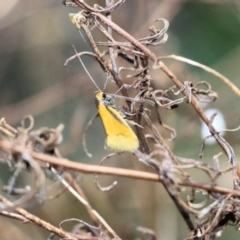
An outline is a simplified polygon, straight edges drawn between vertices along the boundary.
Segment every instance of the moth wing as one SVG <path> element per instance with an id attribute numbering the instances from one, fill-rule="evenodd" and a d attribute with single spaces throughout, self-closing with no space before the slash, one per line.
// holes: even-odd
<path id="1" fill-rule="evenodd" d="M 107 137 L 106 142 L 106 146 L 111 149 L 117 151 L 129 151 L 131 152 L 139 148 L 139 142 L 135 134 L 129 125 L 128 125 L 126 121 L 117 110 L 112 107 L 108 106 L 106 106 L 103 104 L 99 104 L 98 109 L 99 109 L 99 113 L 104 126 Z"/>

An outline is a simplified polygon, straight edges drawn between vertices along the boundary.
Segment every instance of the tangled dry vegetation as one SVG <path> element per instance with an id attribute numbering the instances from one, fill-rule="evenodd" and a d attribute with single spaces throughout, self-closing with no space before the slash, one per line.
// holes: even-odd
<path id="1" fill-rule="evenodd" d="M 125 98 L 128 108 L 124 110 L 127 117 L 136 123 L 134 127 L 140 143 L 139 151 L 133 153 L 139 160 L 149 168 L 149 172 L 121 169 L 77 163 L 63 158 L 58 149 L 62 141 L 62 134 L 63 126 L 59 125 L 56 129 L 45 127 L 34 130 L 34 119 L 30 116 L 25 117 L 19 128 L 12 128 L 3 118 L 0 123 L 1 141 L 0 139 L 1 161 L 15 171 L 7 186 L 2 187 L 9 195 L 15 194 L 21 197 L 12 203 L 3 196 L 0 196 L 2 215 L 25 222 L 32 222 L 48 230 L 51 234 L 60 236 L 65 239 L 122 239 L 117 234 L 98 212 L 91 207 L 69 170 L 79 173 L 93 174 L 114 175 L 131 178 L 157 182 L 162 185 L 177 208 L 190 231 L 186 239 L 217 239 L 219 233 L 230 225 L 234 225 L 237 230 L 240 226 L 239 201 L 240 194 L 239 169 L 233 148 L 215 129 L 212 124 L 216 115 L 208 119 L 200 106 L 199 102 L 209 103 L 218 99 L 217 93 L 212 90 L 210 84 L 206 82 L 200 82 L 196 84 L 182 81 L 175 76 L 161 60 L 169 57 L 201 68 L 206 71 L 211 73 L 227 84 L 230 89 L 240 96 L 239 90 L 226 78 L 208 67 L 184 58 L 176 56 L 157 57 L 148 47 L 163 44 L 167 41 L 168 20 L 162 19 L 156 19 L 156 23 L 164 26 L 160 29 L 154 26 L 149 27 L 149 35 L 137 40 L 112 21 L 111 12 L 125 2 L 121 0 L 117 2 L 106 0 L 106 7 L 95 6 L 91 7 L 83 0 L 64 1 L 65 6 L 78 8 L 82 11 L 71 18 L 76 27 L 85 32 L 94 52 L 81 52 L 71 57 L 67 62 L 84 55 L 93 56 L 107 74 L 116 84 Z M 176 131 L 161 120 L 159 109 L 165 108 L 173 111 L 180 104 L 189 104 L 208 127 L 211 135 L 217 142 L 228 159 L 229 165 L 228 169 L 222 169 L 219 159 L 220 154 L 214 156 L 211 166 L 201 161 L 177 156 L 171 150 L 153 122 L 146 106 L 149 102 L 155 106 L 153 108 L 156 112 L 159 126 L 167 130 L 173 140 L 176 136 Z M 66 190 L 71 192 L 86 208 L 92 220 L 94 226 L 85 223 L 83 219 L 79 219 L 80 224 L 79 228 L 84 228 L 85 233 L 73 232 L 66 232 L 61 227 L 55 227 L 21 208 L 34 198 L 41 198 L 44 191 L 47 171 L 52 173 L 54 179 L 62 182 Z M 153 89 L 152 84 L 154 80 L 151 75 L 152 67 L 166 74 L 172 83 L 172 87 L 165 89 Z M 24 171 L 29 172 L 34 176 L 28 187 L 16 188 L 15 184 L 19 174 Z M 228 172 L 232 172 L 232 189 L 222 187 L 217 184 L 218 178 Z M 204 183 L 195 181 L 193 176 L 189 173 L 188 169 L 197 169 L 205 173 L 208 178 Z M 94 39 L 92 35 L 92 31 L 99 31 L 104 35 L 106 40 L 101 42 Z M 154 232 L 143 228 L 139 230 L 147 235 L 146 239 L 156 239 Z M 115 40 L 112 34 L 113 31 L 126 40 L 121 42 Z M 202 203 L 195 203 L 196 194 L 201 194 L 204 199 Z M 129 94 L 130 90 L 135 92 L 134 101 L 131 101 Z M 131 84 L 124 83 L 123 75 L 131 80 Z M 182 193 L 188 191 L 188 198 L 183 200 Z M 145 134 L 144 128 L 150 128 L 151 134 Z M 204 152 L 205 142 L 203 142 L 200 155 Z M 106 156 L 103 160 L 111 157 L 117 153 Z M 88 155 L 86 144 L 84 140 L 85 150 Z M 119 65 L 124 61 L 124 66 Z"/>

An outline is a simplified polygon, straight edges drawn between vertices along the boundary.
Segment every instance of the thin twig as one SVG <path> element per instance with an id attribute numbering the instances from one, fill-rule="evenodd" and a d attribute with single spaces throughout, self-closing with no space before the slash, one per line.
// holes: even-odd
<path id="1" fill-rule="evenodd" d="M 14 210 L 20 214 L 29 221 L 34 223 L 39 226 L 51 232 L 53 232 L 57 235 L 63 238 L 67 238 L 73 240 L 78 240 L 70 234 L 54 226 L 43 220 L 28 212 L 22 208 L 17 207 L 16 209 Z M 4 197 L 0 195 L 0 201 L 2 202 L 10 208 L 14 207 L 13 206 L 13 204 L 5 198 Z"/>

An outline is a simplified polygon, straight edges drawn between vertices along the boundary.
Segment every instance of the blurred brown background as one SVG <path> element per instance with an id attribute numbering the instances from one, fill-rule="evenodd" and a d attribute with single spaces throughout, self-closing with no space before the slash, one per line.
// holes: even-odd
<path id="1" fill-rule="evenodd" d="M 22 0 L 12 0 L 0 2 L 0 8 L 0 117 L 5 117 L 8 123 L 18 127 L 23 116 L 31 113 L 35 119 L 35 128 L 46 126 L 55 128 L 60 123 L 65 124 L 63 144 L 60 149 L 64 157 L 80 162 L 96 164 L 108 153 L 103 147 L 105 135 L 100 120 L 96 119 L 87 136 L 88 149 L 94 154 L 92 159 L 87 158 L 83 151 L 81 143 L 81 134 L 87 123 L 96 111 L 94 100 L 95 87 L 90 81 L 77 59 L 64 66 L 65 60 L 74 54 L 73 43 L 79 51 L 90 50 L 68 18 L 68 14 L 79 10 L 64 7 L 59 0 L 36 0 L 32 1 Z M 240 1 L 207 0 L 199 1 L 161 0 L 142 1 L 127 1 L 113 13 L 114 21 L 137 38 L 148 35 L 148 27 L 158 18 L 165 18 L 170 22 L 169 39 L 164 45 L 152 49 L 158 56 L 173 54 L 180 55 L 202 63 L 222 73 L 239 87 L 240 45 Z M 111 177 L 99 177 L 101 184 L 106 185 L 117 179 L 119 184 L 110 192 L 102 193 L 96 187 L 93 181 L 93 176 L 84 176 L 80 183 L 93 207 L 103 216 L 123 239 L 144 238 L 135 229 L 138 225 L 153 229 L 161 240 L 183 239 L 188 232 L 185 224 L 172 202 L 159 184 L 134 180 Z M 197 159 L 201 143 L 200 130 L 202 124 L 190 105 L 184 103 L 176 110 L 163 112 L 163 121 L 177 130 L 177 137 L 170 145 L 176 155 Z M 183 81 L 189 80 L 195 82 L 202 80 L 208 81 L 219 95 L 218 101 L 203 107 L 219 109 L 223 113 L 228 129 L 239 126 L 239 98 L 219 80 L 199 69 L 171 60 L 165 60 L 166 65 Z M 40 204 L 36 202 L 26 208 L 31 212 L 55 225 L 67 218 L 75 217 L 91 223 L 83 206 L 67 192 L 59 198 Z M 0 216 L 0 240 L 17 239 L 47 239 L 49 233 L 30 224 L 23 224 Z M 109 160 L 104 164 L 126 168 L 143 169 L 141 164 L 124 154 L 117 158 Z M 84 58 L 84 62 L 100 88 L 103 87 L 106 77 L 99 66 L 92 59 Z M 153 72 L 155 88 L 165 88 L 172 85 L 170 80 L 162 74 Z M 238 156 L 240 135 L 236 132 L 226 134 L 226 137 Z M 213 145 L 206 148 L 203 161 L 211 162 L 212 156 L 220 151 L 219 146 Z M 0 172 L 2 185 L 6 183 L 12 174 L 5 165 L 1 164 Z M 229 227 L 223 234 L 221 239 L 237 239 L 240 235 L 235 229 Z M 219 181 L 222 186 L 231 187 L 231 176 L 229 175 Z M 54 186 L 46 191 L 46 195 L 50 195 L 57 190 Z M 222 156 L 222 168 L 228 165 L 226 158 Z M 107 92 L 114 92 L 114 90 L 108 85 Z M 66 229 L 71 230 L 72 224 L 66 224 Z M 196 179 L 203 176 L 196 173 Z M 95 1 L 87 1 L 91 6 Z M 101 5 L 105 1 L 96 1 Z M 23 183 L 25 176 L 21 176 Z"/>

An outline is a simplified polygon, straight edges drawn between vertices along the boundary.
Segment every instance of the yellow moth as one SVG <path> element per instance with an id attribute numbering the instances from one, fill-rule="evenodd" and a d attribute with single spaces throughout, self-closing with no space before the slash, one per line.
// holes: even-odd
<path id="1" fill-rule="evenodd" d="M 116 151 L 127 151 L 132 152 L 138 149 L 139 145 L 139 142 L 137 137 L 131 128 L 121 114 L 115 109 L 111 96 L 110 97 L 102 91 L 98 91 L 96 95 L 96 105 L 104 127 L 107 136 L 105 144 L 110 149 Z"/>
<path id="2" fill-rule="evenodd" d="M 137 136 L 128 124 L 122 115 L 116 110 L 113 102 L 112 95 L 108 95 L 101 91 L 83 64 L 82 60 L 78 55 L 78 58 L 89 77 L 99 91 L 97 93 L 95 98 L 98 111 L 98 115 L 99 115 L 102 121 L 105 131 L 106 135 L 106 139 L 105 143 L 106 147 L 114 151 L 123 152 L 132 152 L 136 151 L 139 147 L 139 142 Z M 76 53 L 77 54 L 75 47 L 73 46 Z"/>

